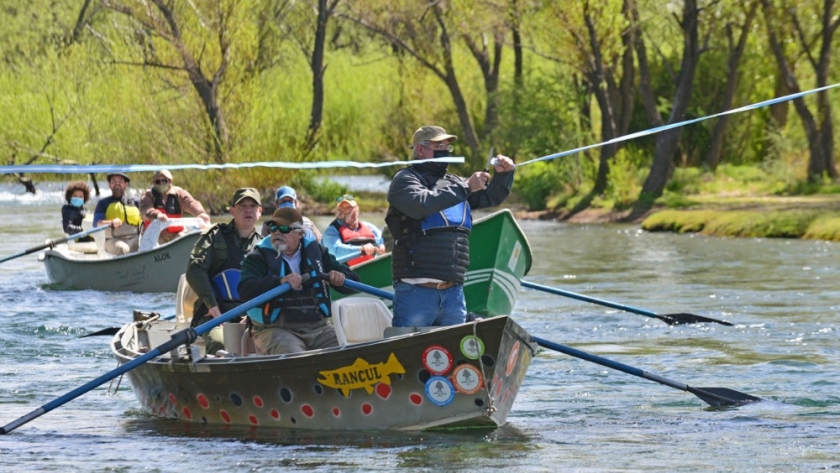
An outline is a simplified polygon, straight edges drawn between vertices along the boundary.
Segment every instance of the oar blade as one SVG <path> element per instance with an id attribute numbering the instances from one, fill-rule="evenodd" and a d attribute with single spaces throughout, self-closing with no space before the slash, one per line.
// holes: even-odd
<path id="1" fill-rule="evenodd" d="M 121 327 L 108 327 L 110 328 L 103 329 L 96 332 L 91 333 L 78 337 L 83 338 L 97 336 L 112 336 L 118 333 Z"/>
<path id="2" fill-rule="evenodd" d="M 724 406 L 735 406 L 742 405 L 754 402 L 762 401 L 762 399 L 751 395 L 728 388 L 718 387 L 705 387 L 699 388 L 689 387 L 688 391 L 695 395 L 708 404 L 715 407 Z"/>
<path id="3" fill-rule="evenodd" d="M 732 326 L 735 325 L 729 322 L 712 318 L 689 313 L 674 313 L 670 314 L 659 315 L 656 317 L 670 325 L 692 324 L 697 323 L 715 323 L 727 326 Z"/>

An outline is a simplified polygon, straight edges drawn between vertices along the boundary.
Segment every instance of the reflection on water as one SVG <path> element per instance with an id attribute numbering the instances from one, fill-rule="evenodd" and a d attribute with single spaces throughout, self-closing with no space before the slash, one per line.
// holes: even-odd
<path id="1" fill-rule="evenodd" d="M 107 386 L 93 390 L 0 438 L 0 471 L 182 471 L 195 465 L 213 471 L 391 471 L 398 467 L 424 471 L 485 470 L 546 471 L 809 471 L 840 468 L 840 400 L 837 377 L 840 352 L 837 348 L 840 268 L 837 243 L 752 239 L 723 239 L 700 236 L 645 233 L 630 225 L 573 225 L 532 221 L 520 222 L 534 253 L 531 281 L 663 314 L 685 312 L 732 321 L 735 328 L 711 324 L 669 326 L 655 319 L 527 289 L 521 289 L 514 316 L 529 333 L 587 351 L 694 386 L 727 387 L 768 400 L 736 408 L 712 409 L 691 394 L 544 349 L 534 357 L 506 426 L 492 431 L 416 432 L 313 432 L 207 426 L 153 418 L 142 412 L 126 382 L 115 395 L 107 395 Z M 77 338 L 81 335 L 127 322 L 133 309 L 170 313 L 175 294 L 100 293 L 93 291 L 60 291 L 47 284 L 45 271 L 33 253 L 0 264 L 0 421 L 7 423 L 116 367 L 108 348 L 109 337 Z M 10 185 L 0 185 L 0 256 L 15 253 L 60 235 L 61 184 L 39 196 L 19 196 Z M 381 225 L 381 215 L 364 215 L 365 219 Z M 316 221 L 323 229 L 331 218 Z"/>

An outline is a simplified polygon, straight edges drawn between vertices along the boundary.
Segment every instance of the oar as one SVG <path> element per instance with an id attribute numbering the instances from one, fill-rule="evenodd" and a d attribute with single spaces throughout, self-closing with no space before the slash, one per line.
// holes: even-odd
<path id="1" fill-rule="evenodd" d="M 205 334 L 215 327 L 230 320 L 244 312 L 267 302 L 283 294 L 291 289 L 290 283 L 285 283 L 277 287 L 193 329 L 189 328 L 174 333 L 169 340 L 148 352 L 95 379 L 81 386 L 0 428 L 0 434 L 6 434 L 20 426 L 70 401 L 116 377 L 133 369 L 182 345 L 191 343 L 196 340 L 198 336 Z"/>
<path id="2" fill-rule="evenodd" d="M 683 383 L 668 379 L 658 375 L 608 359 L 536 337 L 532 337 L 540 346 L 620 371 L 628 374 L 646 379 L 674 388 L 692 393 L 711 406 L 723 406 L 740 405 L 763 400 L 760 398 L 727 388 L 713 387 L 696 388 Z"/>
<path id="3" fill-rule="evenodd" d="M 712 322 L 727 326 L 734 326 L 730 322 L 688 313 L 677 313 L 660 315 L 650 311 L 596 298 L 587 296 L 580 294 L 534 283 L 529 281 L 521 280 L 521 286 L 528 288 L 533 289 L 605 306 L 661 320 L 671 325 L 675 325 L 697 323 L 708 323 Z"/>
<path id="4" fill-rule="evenodd" d="M 22 256 L 26 255 L 48 248 L 52 248 L 60 244 L 70 241 L 75 240 L 106 229 L 111 228 L 111 224 L 93 228 L 92 229 L 55 240 L 47 240 L 44 244 L 36 246 L 12 255 L 10 255 L 0 259 L 0 263 Z"/>
<path id="5" fill-rule="evenodd" d="M 357 252 L 347 255 L 344 256 L 340 258 L 337 258 L 337 262 L 342 263 L 346 263 L 355 258 L 361 255 L 361 251 L 357 251 Z"/>
<path id="6" fill-rule="evenodd" d="M 663 384 L 680 390 L 687 391 L 697 396 L 705 402 L 713 406 L 739 405 L 763 400 L 757 397 L 726 388 L 696 388 L 683 383 L 671 380 L 655 374 L 614 361 L 536 337 L 532 337 L 541 346 L 621 371 L 636 376 Z M 393 301 L 393 294 L 383 290 L 361 283 L 347 279 L 344 284 L 346 287 Z"/>
<path id="7" fill-rule="evenodd" d="M 98 336 L 111 336 L 117 334 L 122 327 L 110 327 L 101 330 L 78 337 L 79 338 L 84 338 Z M 170 320 L 175 318 L 175 315 L 170 315 L 159 319 L 162 320 Z"/>

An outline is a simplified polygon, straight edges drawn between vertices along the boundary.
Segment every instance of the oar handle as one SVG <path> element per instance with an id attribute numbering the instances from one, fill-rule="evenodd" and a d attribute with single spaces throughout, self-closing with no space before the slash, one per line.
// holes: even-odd
<path id="1" fill-rule="evenodd" d="M 353 253 L 336 259 L 338 263 L 346 263 L 355 258 L 359 257 L 361 254 L 361 250 L 358 251 Z"/>
<path id="2" fill-rule="evenodd" d="M 391 301 L 394 299 L 394 295 L 387 291 L 346 278 L 343 286 L 352 289 L 372 295 Z M 329 278 L 328 273 L 320 273 L 318 277 L 328 282 Z"/>
<path id="3" fill-rule="evenodd" d="M 146 353 L 91 381 L 69 392 L 14 421 L 0 428 L 0 434 L 6 434 L 20 426 L 68 402 L 118 376 L 127 372 L 184 344 L 190 343 L 196 339 L 198 335 L 202 335 L 219 325 L 254 307 L 264 304 L 290 290 L 291 286 L 288 282 L 283 284 L 195 328 L 184 329 L 173 334 L 170 340 L 158 346 Z"/>

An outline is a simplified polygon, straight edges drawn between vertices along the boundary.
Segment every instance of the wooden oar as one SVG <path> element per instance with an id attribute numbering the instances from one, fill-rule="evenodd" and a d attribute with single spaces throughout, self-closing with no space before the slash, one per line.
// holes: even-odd
<path id="1" fill-rule="evenodd" d="M 111 336 L 117 334 L 122 327 L 110 327 L 101 330 L 78 337 L 79 338 L 84 338 L 96 336 Z M 175 315 L 170 315 L 159 319 L 162 320 L 170 320 L 175 318 Z"/>
<path id="2" fill-rule="evenodd" d="M 760 398 L 727 388 L 713 387 L 696 388 L 680 382 L 674 381 L 652 373 L 602 357 L 536 337 L 532 337 L 540 346 L 620 371 L 684 391 L 690 392 L 712 406 L 725 406 L 740 405 L 763 400 Z"/>
<path id="3" fill-rule="evenodd" d="M 93 380 L 44 405 L 37 409 L 0 428 L 0 434 L 6 434 L 20 426 L 70 401 L 116 377 L 129 371 L 182 345 L 192 343 L 199 336 L 208 332 L 213 328 L 234 318 L 247 310 L 268 302 L 290 290 L 292 285 L 285 283 L 193 329 L 189 328 L 172 334 L 171 339 L 148 352 Z"/>
<path id="4" fill-rule="evenodd" d="M 698 323 L 716 323 L 727 326 L 734 326 L 730 322 L 688 313 L 659 314 L 646 310 L 613 302 L 595 298 L 576 293 L 542 285 L 527 281 L 521 279 L 521 285 L 524 287 L 567 297 L 637 314 L 661 320 L 670 325 L 674 325 Z"/>
<path id="5" fill-rule="evenodd" d="M 54 240 L 47 240 L 44 244 L 36 246 L 12 255 L 10 255 L 0 259 L 0 263 L 22 256 L 26 255 L 48 248 L 53 248 L 58 245 L 70 241 L 75 240 L 106 229 L 111 228 L 111 225 L 105 225 L 93 228 L 89 230 L 58 239 Z"/>

